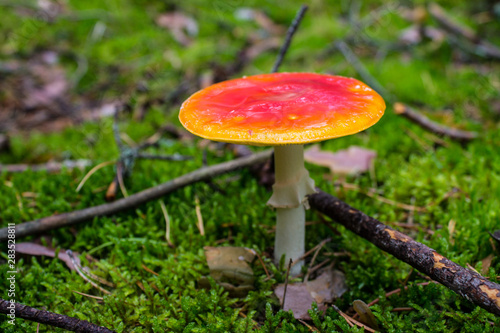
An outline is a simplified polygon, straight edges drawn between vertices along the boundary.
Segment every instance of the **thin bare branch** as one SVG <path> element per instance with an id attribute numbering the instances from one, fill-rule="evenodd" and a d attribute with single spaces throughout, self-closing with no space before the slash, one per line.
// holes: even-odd
<path id="1" fill-rule="evenodd" d="M 394 112 L 399 115 L 401 115 L 418 125 L 427 130 L 435 134 L 448 137 L 451 139 L 462 142 L 467 142 L 477 138 L 479 133 L 475 132 L 465 131 L 447 127 L 437 123 L 431 120 L 422 114 L 418 112 L 412 108 L 402 103 L 394 103 Z"/>
<path id="2" fill-rule="evenodd" d="M 291 24 L 287 32 L 284 44 L 282 46 L 279 52 L 279 54 L 273 67 L 270 73 L 276 73 L 279 69 L 289 48 L 291 41 L 307 10 L 309 6 L 305 5 L 302 5 Z"/>
<path id="3" fill-rule="evenodd" d="M 180 188 L 200 181 L 204 181 L 225 173 L 248 167 L 268 160 L 272 154 L 271 149 L 252 155 L 212 166 L 202 168 L 165 183 L 142 191 L 111 203 L 104 204 L 75 211 L 51 216 L 16 225 L 16 239 L 30 235 L 91 220 L 96 217 L 110 215 L 122 211 L 135 208 L 145 203 L 159 198 Z M 0 242 L 8 240 L 8 228 L 2 228 L 0 231 Z"/>

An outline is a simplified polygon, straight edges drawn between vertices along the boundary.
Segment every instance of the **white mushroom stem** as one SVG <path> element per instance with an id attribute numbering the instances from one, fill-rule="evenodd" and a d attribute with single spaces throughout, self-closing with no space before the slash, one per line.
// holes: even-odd
<path id="1" fill-rule="evenodd" d="M 288 265 L 290 259 L 295 261 L 303 255 L 305 250 L 305 209 L 307 206 L 307 195 L 315 192 L 314 183 L 304 166 L 303 149 L 303 145 L 275 146 L 275 183 L 273 186 L 273 194 L 268 203 L 268 205 L 276 208 L 277 218 L 275 245 L 275 259 L 278 263 L 282 256 L 285 255 L 285 261 Z M 294 275 L 299 275 L 303 262 L 296 262 L 289 274 Z"/>

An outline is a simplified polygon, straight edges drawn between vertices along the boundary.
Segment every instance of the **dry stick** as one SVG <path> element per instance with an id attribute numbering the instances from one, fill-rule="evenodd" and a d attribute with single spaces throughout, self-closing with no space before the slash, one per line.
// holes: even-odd
<path id="1" fill-rule="evenodd" d="M 175 247 L 172 242 L 170 236 L 170 219 L 165 205 L 163 201 L 163 200 L 158 201 L 160 202 L 161 209 L 163 213 L 166 224 L 166 232 L 165 236 L 167 243 L 169 247 L 173 248 Z"/>
<path id="2" fill-rule="evenodd" d="M 79 267 L 74 258 L 71 250 L 67 250 L 66 253 L 67 253 L 77 272 L 84 280 L 88 282 L 95 288 L 106 294 L 110 294 L 112 293 L 98 285 L 93 281 L 86 276 Z"/>
<path id="3" fill-rule="evenodd" d="M 284 44 L 282 46 L 279 52 L 279 54 L 273 67 L 270 73 L 276 73 L 278 70 L 287 52 L 290 45 L 291 41 L 307 10 L 309 6 L 305 5 L 302 5 L 295 17 L 292 23 L 288 29 Z"/>
<path id="4" fill-rule="evenodd" d="M 385 296 L 387 298 L 393 295 L 398 294 L 401 292 L 401 288 L 398 288 L 396 289 L 386 293 Z M 369 307 L 370 307 L 376 304 L 380 301 L 380 298 L 377 298 L 366 305 Z M 416 284 L 418 286 L 426 286 L 432 283 L 436 283 L 432 281 L 427 281 L 429 282 L 424 282 Z M 402 289 L 406 290 L 410 287 L 406 286 Z"/>
<path id="5" fill-rule="evenodd" d="M 477 33 L 468 27 L 459 24 L 453 21 L 443 8 L 435 3 L 431 3 L 428 7 L 429 12 L 431 15 L 444 30 L 454 35 L 463 37 L 473 45 L 462 45 L 458 41 L 454 41 L 460 46 L 464 46 L 475 54 L 485 57 L 491 58 L 496 60 L 500 59 L 500 48 L 486 40 L 481 39 Z"/>
<path id="6" fill-rule="evenodd" d="M 394 106 L 395 113 L 404 116 L 415 123 L 432 132 L 438 135 L 446 136 L 452 139 L 464 142 L 472 140 L 478 137 L 478 133 L 449 128 L 434 122 L 405 105 L 401 103 L 395 103 Z M 388 101 L 394 100 L 394 96 L 389 93 L 370 73 L 349 47 L 344 41 L 339 41 L 335 44 L 347 60 L 364 80 Z"/>
<path id="7" fill-rule="evenodd" d="M 435 3 L 431 3 L 428 7 L 428 10 L 431 15 L 445 30 L 454 34 L 462 36 L 474 43 L 479 41 L 478 35 L 470 28 L 466 26 L 460 25 L 452 20 L 446 13 L 442 7 Z"/>
<path id="8" fill-rule="evenodd" d="M 116 161 L 105 161 L 107 162 L 103 162 L 93 167 L 83 178 L 78 185 L 76 189 L 76 192 L 79 192 L 85 183 L 95 172 L 104 167 L 116 163 Z"/>
<path id="9" fill-rule="evenodd" d="M 385 298 L 387 298 L 393 295 L 398 294 L 401 292 L 401 288 L 398 288 L 396 289 L 386 293 L 385 296 Z M 370 307 L 376 304 L 380 301 L 380 297 L 375 299 L 366 305 L 369 307 Z M 424 282 L 416 284 L 418 286 L 426 286 L 432 283 L 438 283 L 433 281 L 427 281 L 429 282 Z M 360 316 L 356 312 L 353 316 L 354 320 L 355 319 Z M 403 286 L 405 287 L 402 289 L 406 290 L 410 287 L 406 286 Z"/>
<path id="10" fill-rule="evenodd" d="M 88 322 L 88 321 L 46 311 L 41 310 L 17 303 L 14 303 L 15 307 L 15 314 L 16 318 L 20 318 L 60 328 L 71 331 L 85 333 L 116 333 L 116 332 L 104 327 L 99 326 Z M 11 313 L 10 305 L 13 304 L 6 300 L 0 299 L 0 313 L 7 314 Z"/>
<path id="11" fill-rule="evenodd" d="M 359 186 L 354 184 L 343 182 L 337 182 L 333 185 L 338 185 L 345 189 L 357 191 L 363 194 L 375 199 L 379 201 L 387 204 L 392 205 L 405 210 L 412 211 L 425 212 L 427 208 L 413 205 L 404 204 L 384 197 L 378 194 L 375 188 L 370 188 L 365 191 Z"/>
<path id="12" fill-rule="evenodd" d="M 200 202 L 198 197 L 195 194 L 195 210 L 197 218 L 197 228 L 198 228 L 201 235 L 201 236 L 205 236 L 204 226 L 203 219 L 201 212 Z"/>
<path id="13" fill-rule="evenodd" d="M 315 251 L 310 263 L 306 274 L 304 278 L 304 282 L 307 282 L 310 274 L 310 272 L 320 251 L 326 243 L 331 241 L 331 238 L 324 240 L 319 244 L 318 245 L 316 250 Z"/>
<path id="14" fill-rule="evenodd" d="M 376 332 L 376 331 L 364 324 L 354 319 L 343 312 L 337 307 L 337 306 L 333 305 L 332 306 L 336 312 L 344 318 L 351 327 L 354 325 L 356 325 L 360 327 L 362 327 L 369 332 L 373 332 L 372 333 Z"/>
<path id="15" fill-rule="evenodd" d="M 103 301 L 104 298 L 102 297 L 97 296 L 88 294 L 74 290 L 71 291 L 80 295 L 95 299 L 99 301 Z"/>
<path id="16" fill-rule="evenodd" d="M 300 261 L 304 260 L 306 258 L 311 254 L 319 249 L 320 249 L 324 246 L 323 245 L 331 241 L 332 240 L 330 237 L 322 241 L 312 248 L 306 252 L 298 258 L 292 263 L 292 267 Z"/>
<path id="17" fill-rule="evenodd" d="M 353 232 L 369 241 L 378 247 L 430 277 L 475 304 L 496 315 L 500 315 L 500 285 L 489 280 L 477 273 L 466 269 L 439 254 L 434 250 L 387 226 L 375 219 L 351 207 L 337 198 L 319 190 L 318 192 L 309 196 L 309 203 L 311 207 L 324 214 Z"/>
<path id="18" fill-rule="evenodd" d="M 82 159 L 77 160 L 69 160 L 61 162 L 50 162 L 39 164 L 10 164 L 4 165 L 0 164 L 0 172 L 13 173 L 24 172 L 28 170 L 35 171 L 60 172 L 64 168 L 70 170 L 77 168 L 83 169 L 91 164 L 91 160 Z"/>
<path id="19" fill-rule="evenodd" d="M 336 47 L 341 51 L 345 58 L 354 68 L 362 78 L 370 86 L 387 100 L 391 100 L 393 98 L 391 94 L 373 77 L 362 63 L 354 53 L 344 41 L 340 40 L 335 43 Z"/>
<path id="20" fill-rule="evenodd" d="M 477 138 L 479 133 L 473 132 L 460 130 L 446 127 L 435 122 L 406 105 L 402 103 L 394 103 L 394 112 L 399 115 L 401 115 L 425 129 L 430 131 L 435 134 L 448 137 L 451 139 L 456 140 L 462 142 L 466 142 Z"/>
<path id="21" fill-rule="evenodd" d="M 111 203 L 104 204 L 75 211 L 51 216 L 19 224 L 15 226 L 16 236 L 18 239 L 26 236 L 58 228 L 72 225 L 98 217 L 112 214 L 129 209 L 135 208 L 145 203 L 159 198 L 178 189 L 191 184 L 209 179 L 219 175 L 264 162 L 270 158 L 272 151 L 267 150 L 245 157 L 208 167 L 204 167 L 167 182 L 131 195 Z M 8 238 L 8 228 L 2 228 L 0 231 L 0 242 L 5 242 Z"/>
<path id="22" fill-rule="evenodd" d="M 289 278 L 289 276 L 290 270 L 292 266 L 293 260 L 290 258 L 287 270 L 284 289 L 283 296 L 283 298 L 281 306 L 282 309 L 284 309 L 286 295 Z"/>
<path id="23" fill-rule="evenodd" d="M 265 272 L 266 276 L 266 278 L 270 278 L 270 275 L 268 271 L 262 258 L 258 252 L 256 250 L 255 253 L 257 256 L 259 261 Z"/>

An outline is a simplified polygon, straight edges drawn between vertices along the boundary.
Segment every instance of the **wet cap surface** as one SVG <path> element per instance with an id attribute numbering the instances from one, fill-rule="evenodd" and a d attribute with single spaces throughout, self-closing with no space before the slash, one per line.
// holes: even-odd
<path id="1" fill-rule="evenodd" d="M 375 124 L 384 115 L 385 103 L 379 94 L 363 83 L 355 79 L 337 76 L 308 73 L 275 73 L 252 76 L 221 82 L 199 91 L 186 100 L 181 107 L 179 118 L 184 127 L 195 135 L 216 141 L 255 145 L 301 144 L 315 142 L 357 133 Z"/>

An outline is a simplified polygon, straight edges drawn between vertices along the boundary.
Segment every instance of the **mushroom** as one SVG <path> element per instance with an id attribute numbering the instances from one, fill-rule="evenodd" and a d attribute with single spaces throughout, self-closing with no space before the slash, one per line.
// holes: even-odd
<path id="1" fill-rule="evenodd" d="M 365 84 L 352 78 L 311 73 L 275 73 L 251 76 L 220 82 L 195 93 L 184 102 L 180 109 L 179 118 L 183 126 L 192 133 L 198 136 L 215 141 L 262 146 L 275 146 L 275 182 L 272 195 L 267 204 L 276 209 L 277 220 L 274 257 L 277 263 L 284 254 L 287 263 L 289 259 L 296 260 L 303 255 L 305 246 L 305 209 L 308 208 L 307 195 L 315 192 L 314 183 L 304 166 L 303 145 L 357 133 L 375 124 L 384 113 L 385 104 L 381 96 Z M 301 271 L 302 262 L 292 266 L 291 274 L 296 275 Z"/>

